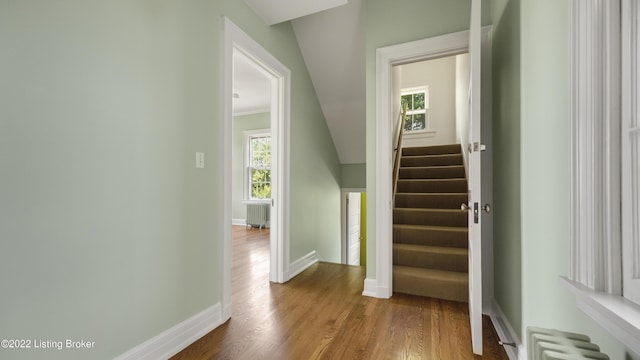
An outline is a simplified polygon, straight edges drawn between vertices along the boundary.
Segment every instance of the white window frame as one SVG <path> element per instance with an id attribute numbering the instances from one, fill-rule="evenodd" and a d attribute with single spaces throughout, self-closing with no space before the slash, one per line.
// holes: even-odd
<path id="1" fill-rule="evenodd" d="M 622 240 L 623 224 L 621 210 L 622 188 L 621 172 L 621 119 L 625 117 L 624 106 L 630 104 L 620 100 L 622 95 L 629 95 L 620 78 L 629 54 L 624 52 L 626 47 L 621 45 L 621 34 L 629 30 L 628 24 L 620 22 L 621 6 L 629 1 L 569 0 L 570 26 L 570 128 L 571 160 L 570 197 L 570 265 L 568 277 L 563 277 L 562 282 L 576 295 L 578 307 L 635 352 L 640 354 L 640 306 L 623 297 Z"/>
<path id="2" fill-rule="evenodd" d="M 638 159 L 633 156 L 633 141 L 635 140 L 635 147 L 640 146 L 640 130 L 639 111 L 637 102 L 638 96 L 639 62 L 640 40 L 638 36 L 640 5 L 636 0 L 632 1 L 626 0 L 622 2 L 622 109 L 621 139 L 622 179 L 622 233 L 623 263 L 623 296 L 637 304 L 640 304 L 640 228 L 638 212 L 640 208 L 638 181 L 639 172 Z"/>
<path id="3" fill-rule="evenodd" d="M 430 113 L 429 109 L 430 105 L 430 87 L 427 85 L 424 86 L 401 89 L 401 97 L 408 95 L 412 95 L 422 93 L 424 93 L 425 101 L 425 108 L 418 110 L 407 110 L 407 115 L 425 114 L 425 128 L 417 130 L 404 130 L 404 118 L 403 121 L 403 125 L 402 129 L 404 134 L 413 134 L 432 131 L 430 117 Z"/>
<path id="4" fill-rule="evenodd" d="M 261 202 L 265 202 L 270 200 L 270 198 L 257 198 L 252 196 L 251 188 L 252 186 L 251 175 L 251 171 L 254 167 L 252 165 L 252 155 L 251 140 L 255 138 L 267 137 L 271 138 L 271 134 L 269 129 L 259 129 L 257 130 L 250 130 L 244 132 L 244 193 L 244 197 L 245 201 Z M 259 169 L 264 169 L 262 168 L 256 168 Z"/>

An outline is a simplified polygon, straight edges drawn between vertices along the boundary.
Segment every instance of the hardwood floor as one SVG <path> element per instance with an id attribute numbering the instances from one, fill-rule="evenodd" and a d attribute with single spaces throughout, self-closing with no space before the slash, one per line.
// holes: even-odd
<path id="1" fill-rule="evenodd" d="M 269 260 L 269 230 L 248 229 L 233 226 L 233 313 L 232 318 L 176 355 L 172 359 L 346 359 L 507 359 L 504 349 L 497 343 L 498 339 L 488 318 L 484 318 L 484 357 L 472 355 L 467 304 L 400 294 L 386 300 L 361 296 L 365 274 L 363 268 L 329 263 L 318 263 L 285 284 L 273 284 L 268 282 Z"/>

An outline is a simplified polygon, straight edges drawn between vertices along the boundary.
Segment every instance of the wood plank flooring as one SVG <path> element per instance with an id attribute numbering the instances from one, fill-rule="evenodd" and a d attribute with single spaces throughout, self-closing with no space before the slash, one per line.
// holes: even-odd
<path id="1" fill-rule="evenodd" d="M 441 359 L 445 360 L 468 359 L 508 359 L 488 318 L 484 318 L 484 357 L 472 355 L 467 304 L 400 294 L 386 300 L 361 296 L 365 274 L 363 268 L 329 263 L 316 264 L 285 284 L 273 284 L 268 282 L 269 260 L 269 230 L 249 229 L 234 226 L 232 282 L 233 313 L 232 318 L 176 355 L 172 359 L 418 359 Z"/>

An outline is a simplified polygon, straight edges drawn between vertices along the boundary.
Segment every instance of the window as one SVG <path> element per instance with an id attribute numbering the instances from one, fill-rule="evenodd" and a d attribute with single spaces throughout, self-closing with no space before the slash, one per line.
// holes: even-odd
<path id="1" fill-rule="evenodd" d="M 622 109 L 621 136 L 622 202 L 622 233 L 623 265 L 623 296 L 640 305 L 640 171 L 639 167 L 640 159 L 640 123 L 638 119 L 640 114 L 638 106 L 640 78 L 638 62 L 640 58 L 638 52 L 640 48 L 640 30 L 639 26 L 640 6 L 637 1 L 623 1 L 623 20 L 622 35 L 623 39 L 622 60 Z"/>
<path id="2" fill-rule="evenodd" d="M 640 243 L 638 227 L 640 201 L 638 163 L 640 155 L 638 148 L 638 95 L 637 88 L 640 84 L 638 69 L 639 8 L 637 0 L 597 1 L 571 0 L 569 9 L 570 19 L 570 71 L 571 177 L 570 270 L 564 285 L 576 294 L 578 307 L 620 340 L 632 351 L 640 353 Z"/>
<path id="3" fill-rule="evenodd" d="M 620 72 L 620 32 L 608 17 L 615 20 L 615 2 L 601 2 L 573 0 L 571 4 L 571 17 L 570 84 L 571 156 L 571 265 L 569 278 L 595 291 L 622 295 L 621 252 L 620 245 L 621 233 L 620 210 L 621 193 L 620 152 L 620 96 L 621 92 L 620 77 L 616 75 Z M 592 32 L 584 30 L 597 27 L 608 31 Z M 585 16 L 590 12 L 595 16 Z"/>
<path id="4" fill-rule="evenodd" d="M 429 118 L 429 91 L 428 87 L 423 87 L 425 88 L 403 90 L 401 96 L 401 104 L 407 104 L 407 113 L 404 124 L 404 131 L 407 132 L 425 130 L 430 129 Z"/>
<path id="5" fill-rule="evenodd" d="M 259 199 L 269 199 L 271 195 L 271 138 L 269 133 L 261 132 L 248 132 L 246 135 L 246 179 L 245 198 L 254 200 Z"/>

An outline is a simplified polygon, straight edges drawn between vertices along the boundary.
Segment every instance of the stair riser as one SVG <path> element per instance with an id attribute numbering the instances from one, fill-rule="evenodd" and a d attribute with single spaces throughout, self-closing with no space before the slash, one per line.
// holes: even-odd
<path id="1" fill-rule="evenodd" d="M 394 224 L 424 225 L 441 226 L 464 227 L 468 227 L 468 214 L 461 211 L 457 212 L 417 211 L 401 209 L 395 209 L 393 217 Z"/>
<path id="2" fill-rule="evenodd" d="M 403 148 L 402 155 L 405 156 L 428 155 L 454 154 L 461 154 L 461 146 L 458 144 L 453 144 L 451 145 L 446 145 L 423 147 Z"/>
<path id="3" fill-rule="evenodd" d="M 393 233 L 393 242 L 402 243 L 431 246 L 445 246 L 461 248 L 468 248 L 468 233 L 465 231 L 450 231 L 428 230 L 408 229 L 400 227 L 394 226 Z"/>
<path id="4" fill-rule="evenodd" d="M 468 302 L 468 283 L 464 282 L 454 282 L 438 279 L 427 279 L 416 277 L 405 276 L 394 271 L 393 280 L 394 287 L 393 292 L 395 292 L 429 297 L 462 302 Z"/>
<path id="5" fill-rule="evenodd" d="M 398 180 L 397 187 L 397 192 L 410 193 L 436 193 L 440 192 L 455 193 L 467 193 L 467 184 L 465 178 L 460 180 Z"/>
<path id="6" fill-rule="evenodd" d="M 414 167 L 437 166 L 463 165 L 462 155 L 442 155 L 440 156 L 418 156 L 402 157 L 400 163 L 402 167 Z"/>
<path id="7" fill-rule="evenodd" d="M 459 272 L 468 273 L 468 256 L 462 255 L 446 254 L 436 253 L 425 251 L 412 251 L 401 249 L 394 249 L 393 258 L 393 264 L 395 265 L 417 267 Z"/>
<path id="8" fill-rule="evenodd" d="M 454 167 L 437 167 L 415 168 L 401 168 L 399 172 L 399 179 L 442 179 L 461 178 L 465 178 L 465 172 L 464 167 L 460 166 Z"/>
<path id="9" fill-rule="evenodd" d="M 449 194 L 445 195 L 437 194 L 402 194 L 398 193 L 395 198 L 395 207 L 400 208 L 421 208 L 444 209 L 459 209 L 462 203 L 468 203 L 468 198 L 467 194 Z"/>

